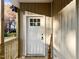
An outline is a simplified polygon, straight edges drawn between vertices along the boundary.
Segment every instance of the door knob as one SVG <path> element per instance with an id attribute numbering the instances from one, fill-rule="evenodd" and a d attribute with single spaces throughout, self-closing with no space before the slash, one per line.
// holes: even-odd
<path id="1" fill-rule="evenodd" d="M 41 40 L 43 40 L 43 37 L 41 37 Z"/>
<path id="2" fill-rule="evenodd" d="M 43 34 L 42 33 L 42 35 L 43 35 Z"/>

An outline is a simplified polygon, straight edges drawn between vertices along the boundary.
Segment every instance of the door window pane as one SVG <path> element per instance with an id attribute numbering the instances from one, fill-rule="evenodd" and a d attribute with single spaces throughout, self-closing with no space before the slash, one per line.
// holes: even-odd
<path id="1" fill-rule="evenodd" d="M 40 22 L 40 19 L 37 19 L 37 22 Z"/>
<path id="2" fill-rule="evenodd" d="M 34 21 L 34 26 L 36 26 L 36 23 Z"/>
<path id="3" fill-rule="evenodd" d="M 30 22 L 33 22 L 33 19 L 30 19 Z"/>
<path id="4" fill-rule="evenodd" d="M 34 19 L 34 21 L 35 23 L 37 19 Z"/>
<path id="5" fill-rule="evenodd" d="M 34 23 L 30 23 L 30 26 L 34 26 Z"/>
<path id="6" fill-rule="evenodd" d="M 40 19 L 30 19 L 30 26 L 40 26 Z"/>
<path id="7" fill-rule="evenodd" d="M 40 26 L 40 23 L 37 23 L 37 26 Z"/>

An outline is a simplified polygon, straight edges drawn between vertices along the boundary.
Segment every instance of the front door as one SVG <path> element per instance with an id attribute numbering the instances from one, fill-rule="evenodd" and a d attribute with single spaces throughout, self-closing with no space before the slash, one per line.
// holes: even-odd
<path id="1" fill-rule="evenodd" d="M 45 17 L 43 16 L 27 16 L 28 22 L 28 37 L 27 44 L 28 42 L 27 47 L 27 55 L 30 56 L 45 56 Z"/>

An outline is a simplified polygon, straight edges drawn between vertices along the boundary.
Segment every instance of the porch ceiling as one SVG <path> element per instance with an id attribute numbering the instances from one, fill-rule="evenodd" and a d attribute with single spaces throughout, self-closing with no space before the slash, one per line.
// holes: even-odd
<path id="1" fill-rule="evenodd" d="M 25 3 L 49 3 L 53 1 L 54 0 L 20 0 L 20 2 Z"/>

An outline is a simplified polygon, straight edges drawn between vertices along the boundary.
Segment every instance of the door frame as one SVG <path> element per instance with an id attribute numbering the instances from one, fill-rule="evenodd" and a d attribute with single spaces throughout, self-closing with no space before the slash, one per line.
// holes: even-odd
<path id="1" fill-rule="evenodd" d="M 40 56 L 29 55 L 27 51 L 28 51 L 28 47 L 27 49 L 28 45 L 28 21 L 27 17 L 44 17 L 45 19 L 45 44 L 46 42 L 46 16 L 42 15 L 28 15 L 24 16 L 26 17 L 26 56 L 29 57 L 27 56 L 38 57 L 45 57 L 46 55 L 46 44 L 45 47 L 45 56 L 41 56 L 39 55 Z"/>

